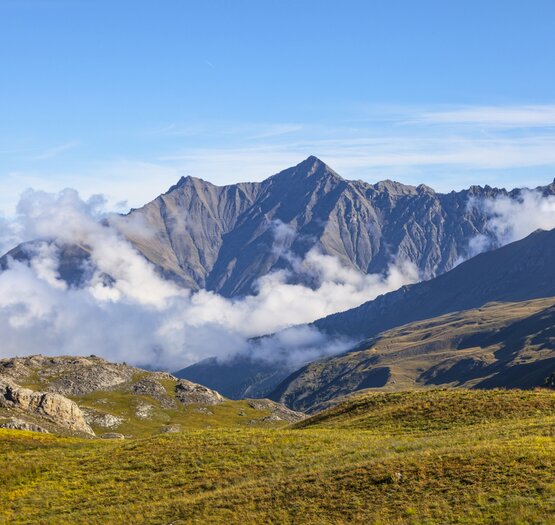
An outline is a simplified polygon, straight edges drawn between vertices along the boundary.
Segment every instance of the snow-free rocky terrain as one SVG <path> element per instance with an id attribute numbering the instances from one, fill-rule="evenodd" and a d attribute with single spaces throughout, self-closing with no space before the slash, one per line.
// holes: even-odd
<path id="1" fill-rule="evenodd" d="M 394 261 L 412 262 L 426 280 L 443 273 L 468 256 L 470 241 L 480 234 L 490 235 L 487 222 L 492 212 L 481 206 L 482 200 L 505 196 L 516 199 L 523 191 L 474 186 L 466 190 L 442 194 L 425 185 L 411 186 L 388 180 L 373 184 L 345 179 L 316 157 L 311 156 L 299 164 L 257 183 L 241 183 L 221 187 L 191 176 L 183 177 L 165 193 L 117 221 L 117 227 L 136 249 L 164 275 L 193 290 L 204 289 L 215 291 L 228 298 L 254 293 L 254 284 L 270 271 L 287 268 L 295 274 L 295 259 L 304 257 L 315 246 L 322 254 L 337 257 L 345 267 L 364 273 L 384 273 Z M 60 273 L 69 283 L 79 283 L 88 254 L 86 246 L 62 246 Z M 15 247 L 9 254 L 13 258 L 24 259 L 32 244 Z M 543 195 L 555 195 L 555 182 L 537 189 Z M 297 279 L 310 284 L 305 275 L 296 275 Z M 4 256 L 0 263 L 5 267 L 7 260 Z"/>
<path id="2" fill-rule="evenodd" d="M 196 428 L 230 426 L 278 426 L 303 419 L 303 414 L 290 410 L 278 403 L 264 399 L 233 401 L 228 400 L 215 391 L 201 385 L 178 379 L 170 374 L 161 372 L 151 372 L 123 364 L 115 364 L 94 356 L 84 357 L 48 357 L 37 355 L 22 358 L 0 359 L 0 427 L 94 437 L 139 437 L 158 433 L 187 431 Z"/>

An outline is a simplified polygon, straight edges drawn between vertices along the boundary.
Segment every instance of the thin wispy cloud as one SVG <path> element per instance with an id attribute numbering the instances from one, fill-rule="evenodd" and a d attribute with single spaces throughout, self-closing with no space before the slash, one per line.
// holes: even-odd
<path id="1" fill-rule="evenodd" d="M 275 137 L 289 134 L 295 132 L 301 131 L 303 128 L 303 126 L 298 124 L 276 124 L 274 125 L 269 125 L 264 129 L 262 129 L 257 133 L 252 136 L 252 139 L 259 139 Z"/>
<path id="2" fill-rule="evenodd" d="M 70 150 L 74 149 L 80 145 L 80 141 L 73 140 L 44 150 L 41 152 L 31 157 L 31 159 L 36 161 L 45 160 L 51 159 L 59 156 Z"/>
<path id="3" fill-rule="evenodd" d="M 476 137 L 420 137 L 410 136 L 377 138 L 371 137 L 325 139 L 310 141 L 286 142 L 279 144 L 268 143 L 251 147 L 223 148 L 192 148 L 159 158 L 158 162 L 171 163 L 196 176 L 210 179 L 211 174 L 222 174 L 227 170 L 240 176 L 242 180 L 257 180 L 274 172 L 263 168 L 281 170 L 311 154 L 316 154 L 346 177 L 358 178 L 366 170 L 383 170 L 383 177 L 387 179 L 390 169 L 411 174 L 415 168 L 424 173 L 430 169 L 444 168 L 451 170 L 506 170 L 530 167 L 555 167 L 555 135 L 523 138 L 510 137 L 488 138 L 481 134 Z M 434 184 L 424 176 L 420 182 Z"/>
<path id="4" fill-rule="evenodd" d="M 525 105 L 521 106 L 473 106 L 444 111 L 435 111 L 425 112 L 417 116 L 413 122 L 436 124 L 470 124 L 486 126 L 514 128 L 545 127 L 555 127 L 555 105 Z"/>

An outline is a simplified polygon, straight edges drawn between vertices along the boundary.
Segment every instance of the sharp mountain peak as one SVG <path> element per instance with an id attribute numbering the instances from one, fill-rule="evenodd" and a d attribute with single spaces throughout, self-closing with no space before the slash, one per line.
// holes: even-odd
<path id="1" fill-rule="evenodd" d="M 338 173 L 316 156 L 311 155 L 298 164 L 275 174 L 258 183 L 249 183 L 252 184 L 261 184 L 269 180 L 278 179 L 300 180 L 312 178 L 317 179 L 322 179 L 329 178 L 339 180 L 345 180 Z M 250 184 L 248 183 L 242 183 L 218 185 L 204 179 L 188 175 L 180 177 L 179 181 L 169 188 L 166 193 L 170 193 L 175 190 L 187 185 L 194 185 L 199 184 L 220 187 L 234 186 L 240 184 Z"/>

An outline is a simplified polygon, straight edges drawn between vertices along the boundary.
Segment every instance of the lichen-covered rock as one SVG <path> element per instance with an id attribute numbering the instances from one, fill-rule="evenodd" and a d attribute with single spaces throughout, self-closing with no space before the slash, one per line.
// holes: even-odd
<path id="1" fill-rule="evenodd" d="M 111 432 L 113 433 L 105 433 L 100 435 L 99 437 L 102 439 L 125 439 L 125 437 L 123 434 L 119 433 Z"/>
<path id="2" fill-rule="evenodd" d="M 164 433 L 178 433 L 182 431 L 181 425 L 177 424 L 172 424 L 162 427 L 161 432 Z"/>
<path id="3" fill-rule="evenodd" d="M 0 380 L 0 404 L 4 406 L 11 407 L 24 411 L 42 416 L 49 420 L 55 424 L 73 431 L 93 435 L 94 433 L 86 421 L 83 413 L 75 402 L 61 395 L 48 392 L 37 392 L 20 386 L 11 382 Z"/>
<path id="4" fill-rule="evenodd" d="M 109 413 L 102 413 L 95 410 L 89 409 L 82 409 L 85 417 L 86 422 L 90 425 L 96 425 L 105 428 L 115 428 L 119 426 L 123 423 L 124 419 L 123 417 L 114 415 Z"/>
<path id="5" fill-rule="evenodd" d="M 304 413 L 295 411 L 290 409 L 284 405 L 267 399 L 249 399 L 248 403 L 251 408 L 262 411 L 268 411 L 271 413 L 260 420 L 262 421 L 273 422 L 279 421 L 298 422 L 307 417 Z"/>
<path id="6" fill-rule="evenodd" d="M 223 402 L 225 398 L 215 391 L 204 386 L 185 380 L 179 380 L 175 387 L 175 393 L 176 397 L 181 403 L 186 404 L 214 405 Z"/>
<path id="7" fill-rule="evenodd" d="M 13 430 L 20 430 L 36 432 L 45 433 L 49 433 L 49 431 L 39 425 L 25 421 L 21 419 L 16 418 L 12 418 L 8 421 L 0 424 L 0 428 L 8 429 Z"/>
<path id="8" fill-rule="evenodd" d="M 140 403 L 136 406 L 135 413 L 136 417 L 140 419 L 148 419 L 152 417 L 152 414 L 154 410 L 154 406 L 149 404 L 144 403 Z"/>

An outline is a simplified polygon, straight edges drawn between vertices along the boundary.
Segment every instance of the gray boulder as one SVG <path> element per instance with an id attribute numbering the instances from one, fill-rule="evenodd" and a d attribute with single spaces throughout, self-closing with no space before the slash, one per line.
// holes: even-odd
<path id="1" fill-rule="evenodd" d="M 0 379 L 0 405 L 10 408 L 14 408 L 22 411 L 41 416 L 55 424 L 75 432 L 94 435 L 93 431 L 86 421 L 83 413 L 76 403 L 69 399 L 61 395 L 47 392 L 38 392 L 25 388 L 21 387 L 17 384 Z"/>

